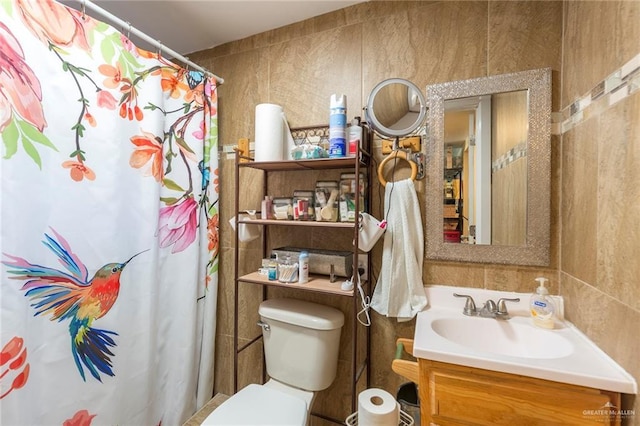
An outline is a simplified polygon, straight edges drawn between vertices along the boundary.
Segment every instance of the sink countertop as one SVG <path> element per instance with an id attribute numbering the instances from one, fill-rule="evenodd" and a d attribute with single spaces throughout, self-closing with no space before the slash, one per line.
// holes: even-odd
<path id="1" fill-rule="evenodd" d="M 430 286 L 425 288 L 430 305 L 417 315 L 413 351 L 413 355 L 419 358 L 508 373 L 582 386 L 630 394 L 637 394 L 637 384 L 634 378 L 598 347 L 570 322 L 562 320 L 563 314 L 562 298 L 555 296 L 554 300 L 559 313 L 555 329 L 551 330 L 541 329 L 532 325 L 528 307 L 530 294 L 446 286 Z M 560 339 L 567 341 L 571 350 L 556 357 L 538 357 L 514 356 L 478 349 L 455 342 L 442 336 L 431 325 L 444 320 L 462 324 L 465 320 L 469 325 L 473 321 L 492 321 L 497 323 L 478 324 L 496 329 L 499 334 L 503 330 L 517 329 L 527 331 L 529 326 L 532 336 L 550 332 L 556 336 L 549 340 Z M 507 320 L 464 316 L 462 312 L 466 299 L 453 297 L 453 293 L 472 295 L 479 311 L 487 299 L 497 300 L 502 297 L 512 298 L 519 297 L 521 302 L 507 304 L 511 318 Z M 491 335 L 480 336 L 486 341 L 491 342 Z"/>

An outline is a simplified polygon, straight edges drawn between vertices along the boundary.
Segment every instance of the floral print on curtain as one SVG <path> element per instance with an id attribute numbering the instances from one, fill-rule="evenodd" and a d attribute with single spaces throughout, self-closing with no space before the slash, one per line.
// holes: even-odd
<path id="1" fill-rule="evenodd" d="M 111 26 L 50 0 L 13 0 L 0 2 L 0 134 L 2 138 L 1 267 L 0 405 L 3 424 L 181 424 L 212 393 L 213 355 L 201 351 L 214 347 L 218 262 L 218 187 L 217 152 L 217 89 L 214 80 L 199 72 L 187 70 L 155 53 L 142 50 Z"/>

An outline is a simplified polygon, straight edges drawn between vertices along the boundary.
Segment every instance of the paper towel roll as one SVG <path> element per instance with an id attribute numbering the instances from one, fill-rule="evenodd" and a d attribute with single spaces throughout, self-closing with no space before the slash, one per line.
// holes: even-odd
<path id="1" fill-rule="evenodd" d="M 275 104 L 264 103 L 256 106 L 255 113 L 255 161 L 279 161 L 289 158 L 289 154 L 285 152 L 286 141 L 288 141 L 287 134 L 291 137 L 284 115 L 282 107 Z M 285 135 L 285 125 L 287 129 Z"/>
<path id="2" fill-rule="evenodd" d="M 392 395 L 381 389 L 373 388 L 362 391 L 358 397 L 358 424 L 372 426 L 398 426 L 400 419 L 400 411 L 399 404 Z"/>
<path id="3" fill-rule="evenodd" d="M 282 107 L 278 105 L 265 103 L 257 105 L 255 111 L 255 161 L 279 161 L 283 160 L 283 112 Z"/>

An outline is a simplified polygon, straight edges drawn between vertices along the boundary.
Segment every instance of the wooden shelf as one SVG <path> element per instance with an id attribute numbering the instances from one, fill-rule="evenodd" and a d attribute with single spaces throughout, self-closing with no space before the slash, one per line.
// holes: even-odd
<path id="1" fill-rule="evenodd" d="M 260 162 L 252 161 L 242 162 L 237 165 L 240 167 L 246 167 L 268 171 L 284 171 L 307 170 L 319 170 L 347 168 L 354 168 L 356 161 L 356 157 L 345 157 L 343 158 L 328 158 L 318 159 L 298 160 L 276 161 L 268 161 Z M 240 157 L 244 159 L 248 159 L 248 157 Z M 366 166 L 361 162 L 364 168 Z"/>
<path id="2" fill-rule="evenodd" d="M 353 229 L 356 223 L 352 222 L 327 222 L 311 221 L 289 220 L 282 220 L 246 219 L 244 220 L 240 219 L 238 223 L 261 225 L 270 225 L 291 226 L 314 227 L 337 228 L 342 228 Z"/>
<path id="3" fill-rule="evenodd" d="M 265 275 L 261 275 L 257 271 L 238 278 L 239 281 L 263 285 L 268 285 L 289 288 L 340 295 L 345 296 L 354 296 L 354 290 L 347 291 L 341 290 L 341 283 L 347 278 L 341 277 L 337 277 L 336 281 L 331 283 L 328 276 L 320 275 L 310 275 L 308 282 L 304 284 L 294 283 L 283 283 L 276 280 L 269 280 Z"/>

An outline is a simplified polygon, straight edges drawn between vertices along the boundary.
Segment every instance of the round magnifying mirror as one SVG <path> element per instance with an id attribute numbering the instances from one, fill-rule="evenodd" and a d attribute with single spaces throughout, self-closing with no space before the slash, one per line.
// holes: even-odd
<path id="1" fill-rule="evenodd" d="M 402 137 L 412 134 L 422 125 L 426 115 L 425 97 L 415 84 L 407 80 L 399 78 L 392 78 L 383 81 L 376 85 L 369 95 L 366 108 L 367 121 L 377 133 L 387 137 Z"/>

